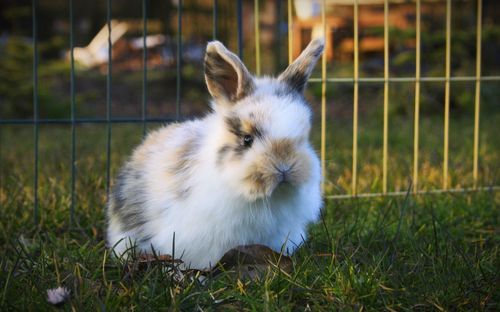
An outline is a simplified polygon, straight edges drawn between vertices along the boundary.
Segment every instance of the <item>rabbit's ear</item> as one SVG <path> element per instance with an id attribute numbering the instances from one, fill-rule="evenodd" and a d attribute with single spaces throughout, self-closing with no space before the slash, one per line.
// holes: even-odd
<path id="1" fill-rule="evenodd" d="M 286 83 L 295 90 L 302 93 L 304 89 L 308 79 L 318 59 L 321 55 L 323 51 L 324 47 L 324 39 L 316 39 L 311 41 L 304 51 L 300 55 L 293 63 L 289 65 L 286 69 L 277 79 Z"/>
<path id="2" fill-rule="evenodd" d="M 253 78 L 241 61 L 237 56 L 225 48 L 223 44 L 218 41 L 213 41 L 208 43 L 204 62 L 205 66 L 205 78 L 208 89 L 213 98 L 218 101 L 222 101 L 230 104 L 243 98 L 253 92 L 255 88 Z"/>

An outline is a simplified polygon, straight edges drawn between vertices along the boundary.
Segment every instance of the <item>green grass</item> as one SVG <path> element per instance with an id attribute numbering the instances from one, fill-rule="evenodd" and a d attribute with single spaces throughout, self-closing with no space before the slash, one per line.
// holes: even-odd
<path id="1" fill-rule="evenodd" d="M 498 310 L 500 306 L 500 193 L 488 192 L 366 199 L 327 200 L 321 222 L 310 227 L 310 239 L 292 258 L 296 269 L 289 275 L 273 269 L 257 281 L 238 280 L 234 275 L 224 273 L 201 283 L 196 280 L 173 281 L 158 263 L 141 270 L 124 270 L 125 265 L 109 256 L 103 243 L 106 172 L 106 126 L 77 126 L 77 165 L 75 223 L 70 226 L 71 182 L 71 154 L 70 127 L 42 126 L 40 134 L 39 225 L 33 226 L 33 131 L 29 126 L 1 126 L 0 174 L 0 310 L 47 310 L 46 290 L 62 285 L 71 290 L 71 300 L 61 307 L 66 310 L 154 310 L 171 308 L 182 310 L 313 310 Z M 350 120 L 342 119 L 330 122 L 328 151 L 329 167 L 328 194 L 346 193 L 350 186 Z M 366 192 L 379 190 L 381 158 L 381 126 L 361 117 L 360 142 L 360 189 Z M 396 130 L 391 133 L 390 186 L 391 190 L 405 190 L 409 184 L 407 178 L 411 171 L 412 123 L 402 118 L 395 118 L 391 121 Z M 471 171 L 471 142 L 470 120 L 456 117 L 452 122 L 451 164 L 453 187 L 468 185 Z M 422 119 L 422 185 L 427 188 L 440 187 L 440 126 L 437 118 Z M 495 138 L 499 115 L 492 114 L 482 119 L 481 154 L 481 184 L 498 186 L 499 140 Z M 120 164 L 141 139 L 142 125 L 113 125 L 111 173 L 115 173 Z"/>

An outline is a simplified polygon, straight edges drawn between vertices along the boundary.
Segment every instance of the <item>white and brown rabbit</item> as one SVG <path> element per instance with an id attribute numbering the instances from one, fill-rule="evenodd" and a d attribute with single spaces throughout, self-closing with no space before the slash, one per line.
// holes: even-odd
<path id="1" fill-rule="evenodd" d="M 205 58 L 205 78 L 208 89 L 213 98 L 212 105 L 213 111 L 201 119 L 168 125 L 149 134 L 124 166 L 116 179 L 107 209 L 108 226 L 107 233 L 108 244 L 119 255 L 125 253 L 130 246 L 140 252 L 173 253 L 175 232 L 175 255 L 183 260 L 185 267 L 204 269 L 214 266 L 225 252 L 239 245 L 260 244 L 268 246 L 278 252 L 292 253 L 305 239 L 307 224 L 317 220 L 322 204 L 320 187 L 321 177 L 319 160 L 309 141 L 311 122 L 311 110 L 303 95 L 305 85 L 324 47 L 323 40 L 313 40 L 302 53 L 277 79 L 253 77 L 235 54 L 229 51 L 218 41 L 209 42 Z"/>

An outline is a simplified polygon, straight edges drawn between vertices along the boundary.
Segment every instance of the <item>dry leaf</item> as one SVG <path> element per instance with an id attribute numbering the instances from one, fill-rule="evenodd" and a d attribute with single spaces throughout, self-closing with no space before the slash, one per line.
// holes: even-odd
<path id="1" fill-rule="evenodd" d="M 232 249 L 225 253 L 212 270 L 198 270 L 194 269 L 182 270 L 177 265 L 183 263 L 182 260 L 173 258 L 169 255 L 161 255 L 141 254 L 133 266 L 129 265 L 128 270 L 131 273 L 137 270 L 144 270 L 153 264 L 169 265 L 172 269 L 168 274 L 174 274 L 176 279 L 183 280 L 186 276 L 191 279 L 195 278 L 202 282 L 207 276 L 215 276 L 223 272 L 235 272 L 237 276 L 244 279 L 248 278 L 253 280 L 259 278 L 272 267 L 278 267 L 282 272 L 291 273 L 293 270 L 293 263 L 290 257 L 282 255 L 263 245 L 254 244 L 252 245 L 239 246 Z"/>
<path id="2" fill-rule="evenodd" d="M 219 265 L 214 268 L 213 273 L 220 273 L 220 271 L 230 271 L 234 270 L 240 277 L 254 279 L 259 278 L 261 274 L 265 272 L 269 269 L 274 266 L 287 273 L 291 273 L 293 270 L 293 263 L 290 257 L 285 256 L 274 251 L 267 246 L 254 244 L 256 245 L 251 245 L 239 246 L 228 251 L 219 261 Z"/>

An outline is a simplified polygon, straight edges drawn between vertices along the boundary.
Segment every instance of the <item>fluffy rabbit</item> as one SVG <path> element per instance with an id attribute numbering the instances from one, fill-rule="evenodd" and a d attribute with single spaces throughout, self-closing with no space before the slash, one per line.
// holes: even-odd
<path id="1" fill-rule="evenodd" d="M 170 254 L 182 259 L 185 267 L 207 269 L 214 265 L 225 252 L 238 245 L 263 244 L 278 252 L 291 253 L 305 240 L 307 224 L 317 220 L 322 204 L 320 187 L 321 177 L 319 160 L 308 139 L 311 126 L 311 110 L 303 95 L 305 85 L 324 47 L 323 40 L 314 40 L 290 66 L 277 78 L 257 78 L 252 76 L 237 56 L 229 51 L 218 41 L 210 42 L 207 46 L 204 71 L 207 87 L 213 98 L 212 111 L 205 118 L 168 125 L 150 133 L 121 170 L 115 182 L 107 209 L 107 243 L 119 255 L 125 253 L 132 244 L 137 251 Z"/>

